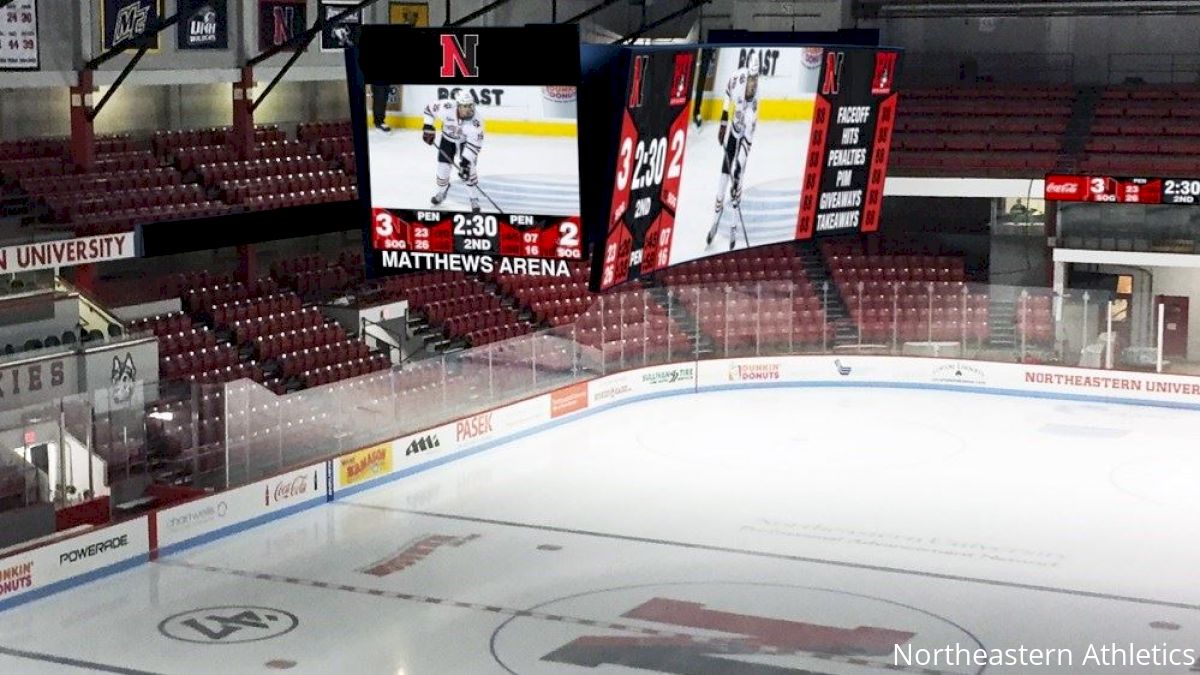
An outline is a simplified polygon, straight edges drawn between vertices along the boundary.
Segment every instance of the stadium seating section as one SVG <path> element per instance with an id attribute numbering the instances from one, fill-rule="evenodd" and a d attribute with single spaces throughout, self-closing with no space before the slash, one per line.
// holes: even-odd
<path id="1" fill-rule="evenodd" d="M 964 176 L 969 175 L 1018 175 L 1039 176 L 1054 169 L 1059 160 L 1076 93 L 1071 86 L 989 86 L 953 87 L 905 90 L 901 95 L 890 161 L 896 173 Z"/>
<path id="2" fill-rule="evenodd" d="M 70 158 L 67 139 L 32 139 L 0 143 L 0 189 L 5 197 L 24 197 L 27 219 L 68 229 L 82 235 L 127 231 L 141 223 L 220 216 L 240 212 L 350 200 L 356 197 L 354 149 L 348 122 L 300 124 L 294 140 L 288 139 L 286 131 L 275 126 L 258 127 L 248 158 L 242 158 L 232 144 L 228 128 L 157 132 L 147 142 L 124 135 L 98 138 L 95 166 L 85 173 L 76 172 Z"/>
<path id="3" fill-rule="evenodd" d="M 1200 130 L 1196 123 L 1200 118 L 1200 86 L 1152 87 L 1117 86 L 1105 89 L 1096 108 L 1085 156 L 1079 167 L 1081 171 L 1110 175 L 1189 176 L 1200 172 Z"/>
<path id="4" fill-rule="evenodd" d="M 965 281 L 963 261 L 957 257 L 917 255 L 865 255 L 859 243 L 826 242 L 822 248 L 832 278 L 864 340 L 877 343 L 890 343 L 894 340 L 903 341 L 966 341 L 981 344 L 989 338 L 989 296 L 985 293 L 972 293 Z"/>

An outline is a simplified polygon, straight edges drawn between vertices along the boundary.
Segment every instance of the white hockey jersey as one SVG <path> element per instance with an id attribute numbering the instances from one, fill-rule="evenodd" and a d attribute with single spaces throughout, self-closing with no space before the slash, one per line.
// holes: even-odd
<path id="1" fill-rule="evenodd" d="M 758 102 L 761 91 L 756 91 L 755 96 L 751 101 L 746 99 L 746 88 L 749 72 L 748 68 L 740 68 L 733 73 L 728 81 L 725 91 L 727 106 L 732 106 L 731 123 L 731 133 L 736 138 L 743 138 L 747 141 L 752 141 L 757 124 Z"/>
<path id="2" fill-rule="evenodd" d="M 456 103 L 450 99 L 440 99 L 424 107 L 424 125 L 434 125 L 434 119 L 441 120 L 441 130 L 443 139 L 450 141 L 459 146 L 460 150 L 468 160 L 474 161 L 482 147 L 484 136 L 484 125 L 478 113 L 469 119 L 463 120 L 458 119 Z"/>

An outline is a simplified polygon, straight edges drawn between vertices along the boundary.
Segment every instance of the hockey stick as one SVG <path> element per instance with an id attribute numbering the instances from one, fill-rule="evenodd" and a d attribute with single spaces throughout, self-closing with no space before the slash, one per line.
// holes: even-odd
<path id="1" fill-rule="evenodd" d="M 474 187 L 496 210 L 500 214 L 507 213 L 502 209 L 501 209 L 482 187 L 477 184 Z M 447 155 L 445 151 L 440 147 L 440 143 L 435 143 L 434 146 L 438 153 L 451 167 L 455 167 L 453 159 Z"/>
<path id="2" fill-rule="evenodd" d="M 747 248 L 750 248 L 750 244 L 747 231 L 741 209 L 741 182 L 744 176 L 745 167 L 743 162 L 738 178 L 737 185 L 739 196 L 737 205 L 735 209 L 743 233 L 743 237 Z M 745 137 L 739 138 L 739 147 L 737 151 L 739 153 L 745 148 L 747 160 L 751 143 Z"/>
<path id="3" fill-rule="evenodd" d="M 748 235 L 747 231 L 742 214 L 740 203 L 735 209 L 743 233 L 743 237 L 745 241 L 747 248 L 750 248 L 750 243 L 748 239 Z"/>

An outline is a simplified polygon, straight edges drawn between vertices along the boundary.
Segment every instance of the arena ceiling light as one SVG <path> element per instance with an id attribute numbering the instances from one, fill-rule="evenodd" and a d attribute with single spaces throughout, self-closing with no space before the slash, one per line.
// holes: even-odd
<path id="1" fill-rule="evenodd" d="M 1018 2 L 1011 0 L 978 0 L 974 2 L 963 2 L 959 0 L 855 0 L 855 15 L 860 18 L 935 18 L 939 17 L 1002 16 L 1113 16 L 1159 14 L 1200 14 L 1200 3 L 1193 0 L 1129 0 L 1107 1 L 1049 0 L 1029 2 Z"/>

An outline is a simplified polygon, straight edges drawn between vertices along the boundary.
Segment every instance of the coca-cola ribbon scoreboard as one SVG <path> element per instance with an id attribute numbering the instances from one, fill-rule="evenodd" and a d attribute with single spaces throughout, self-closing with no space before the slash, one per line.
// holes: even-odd
<path id="1" fill-rule="evenodd" d="M 619 135 L 614 140 L 611 197 L 604 232 L 593 251 L 592 289 L 602 290 L 673 265 L 734 250 L 820 236 L 875 231 L 878 227 L 896 109 L 900 51 L 889 49 L 754 45 L 742 47 L 640 47 L 629 50 L 622 65 Z M 711 80 L 697 83 L 696 68 L 701 61 L 711 64 Z M 700 113 L 692 125 L 693 109 Z"/>
<path id="2" fill-rule="evenodd" d="M 1200 203 L 1200 178 L 1151 178 L 1050 174 L 1045 177 L 1044 196 L 1047 201 L 1126 204 L 1175 205 L 1194 205 Z"/>

